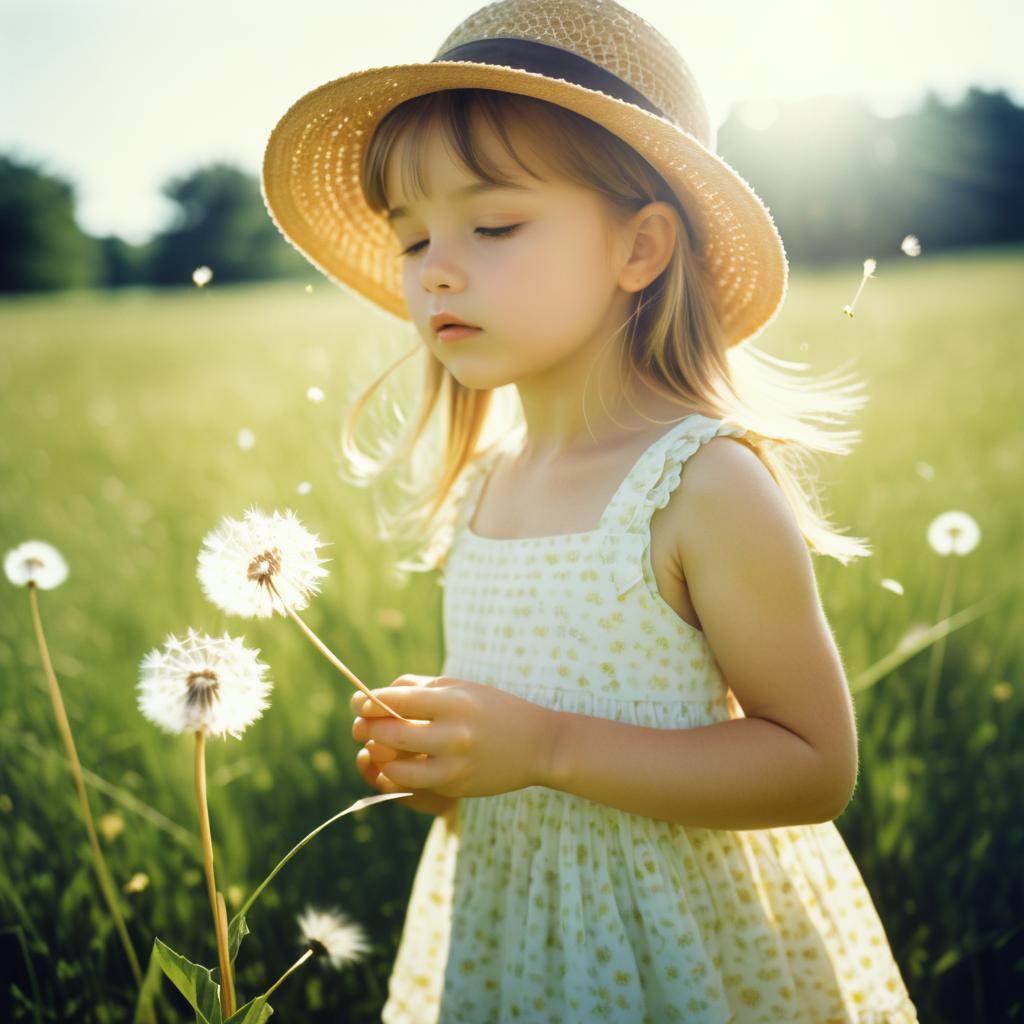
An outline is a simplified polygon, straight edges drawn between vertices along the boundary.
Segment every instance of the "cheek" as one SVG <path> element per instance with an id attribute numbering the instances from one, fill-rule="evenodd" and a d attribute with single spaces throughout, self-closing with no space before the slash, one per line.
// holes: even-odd
<path id="1" fill-rule="evenodd" d="M 538 236 L 536 243 L 518 254 L 515 260 L 509 260 L 492 278 L 491 286 L 500 293 L 500 303 L 517 323 L 537 337 L 555 337 L 585 327 L 590 320 L 598 321 L 609 298 L 610 271 L 603 259 L 603 240 L 575 237 L 567 243 L 564 237 L 543 238 Z"/>

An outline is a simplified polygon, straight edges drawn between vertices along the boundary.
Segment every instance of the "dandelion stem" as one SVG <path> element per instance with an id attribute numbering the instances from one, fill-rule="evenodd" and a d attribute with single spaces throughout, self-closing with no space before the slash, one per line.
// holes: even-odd
<path id="1" fill-rule="evenodd" d="M 943 634 L 930 652 L 929 669 L 922 715 L 922 727 L 927 730 L 932 717 L 943 659 L 946 638 Z M 940 621 L 948 617 L 953 603 L 957 556 L 948 558 L 948 566 L 938 616 Z"/>
<path id="2" fill-rule="evenodd" d="M 269 999 L 270 995 L 279 987 L 286 978 L 306 962 L 314 953 L 313 949 L 311 948 L 306 950 L 302 956 L 270 987 L 264 995 L 264 999 Z"/>
<path id="3" fill-rule="evenodd" d="M 222 1015 L 225 1019 L 234 1012 L 234 991 L 228 947 L 227 923 L 223 923 L 218 899 L 222 900 L 216 888 L 213 849 L 207 801 L 205 761 L 205 730 L 200 729 L 195 732 L 196 741 L 194 767 L 200 829 L 204 855 L 204 863 L 208 892 L 215 929 L 221 980 L 220 994 Z"/>
<path id="4" fill-rule="evenodd" d="M 46 642 L 39 610 L 35 583 L 31 580 L 28 584 L 29 596 L 34 628 L 59 730 L 68 754 L 71 771 L 83 816 L 96 873 L 102 893 L 107 903 L 137 985 L 141 987 L 143 982 L 142 971 L 114 894 L 114 887 L 98 839 L 91 812 L 81 767 L 57 679 L 55 675 Z"/>
<path id="5" fill-rule="evenodd" d="M 295 611 L 286 603 L 269 577 L 265 583 L 281 603 L 287 613 L 297 624 L 307 637 L 332 665 L 340 671 L 359 689 L 371 700 L 395 718 L 412 724 L 410 720 L 399 714 L 370 691 L 333 653 L 317 636 Z"/>

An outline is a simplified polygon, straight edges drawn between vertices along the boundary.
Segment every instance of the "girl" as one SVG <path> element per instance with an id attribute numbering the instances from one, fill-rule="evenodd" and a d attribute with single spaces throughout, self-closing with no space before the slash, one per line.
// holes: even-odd
<path id="1" fill-rule="evenodd" d="M 381 792 L 407 791 L 406 806 L 435 816 L 420 862 L 382 1016 L 386 1024 L 532 1022 L 889 1022 L 918 1020 L 869 894 L 834 823 L 855 789 L 858 739 L 841 660 L 819 601 L 808 549 L 847 560 L 870 552 L 861 542 L 831 530 L 802 486 L 796 454 L 847 448 L 804 422 L 857 408 L 846 388 L 812 390 L 757 362 L 745 342 L 774 319 L 785 295 L 787 262 L 766 207 L 715 151 L 707 110 L 683 59 L 652 26 L 611 0 L 500 0 L 457 26 L 430 63 L 362 71 L 316 89 L 293 106 L 270 135 L 264 166 L 264 198 L 282 233 L 329 277 L 414 325 L 426 360 L 423 399 L 411 436 L 387 464 L 406 457 L 442 404 L 447 432 L 441 469 L 405 518 L 434 538 L 413 568 L 442 567 L 446 659 L 440 676 L 402 675 L 385 693 L 390 706 L 415 724 L 381 718 L 359 693 L 352 700 L 359 772 Z M 522 408 L 513 430 L 495 427 L 496 394 L 510 384 Z M 352 424 L 369 394 L 356 402 L 343 442 L 353 458 Z"/>

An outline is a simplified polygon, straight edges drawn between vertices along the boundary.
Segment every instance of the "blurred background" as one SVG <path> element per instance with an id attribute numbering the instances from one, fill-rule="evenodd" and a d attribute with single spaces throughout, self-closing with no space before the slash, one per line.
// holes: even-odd
<path id="1" fill-rule="evenodd" d="M 339 425 L 357 393 L 411 345 L 409 330 L 327 282 L 279 236 L 261 202 L 258 177 L 264 142 L 278 118 L 308 89 L 360 68 L 428 59 L 475 3 L 182 2 L 170 8 L 105 0 L 0 2 L 0 540 L 5 551 L 30 538 L 56 544 L 71 565 L 67 584 L 42 596 L 43 616 L 104 846 L 143 963 L 156 936 L 197 962 L 216 964 L 197 849 L 189 741 L 157 734 L 134 706 L 142 655 L 187 626 L 244 636 L 270 662 L 275 704 L 243 738 L 210 744 L 210 797 L 220 876 L 232 910 L 297 840 L 368 790 L 355 772 L 348 684 L 284 621 L 243 621 L 220 614 L 199 593 L 194 555 L 221 516 L 289 506 L 330 545 L 331 573 L 308 619 L 360 678 L 380 686 L 407 672 L 437 674 L 442 664 L 441 591 L 434 576 L 395 574 L 393 548 L 376 539 L 375 507 L 389 495 L 386 481 L 368 493 L 343 478 Z M 862 433 L 851 455 L 827 462 L 820 481 L 834 522 L 871 541 L 875 554 L 847 566 L 816 559 L 819 588 L 851 681 L 861 738 L 861 773 L 855 797 L 837 822 L 875 900 L 923 1023 L 1024 1020 L 1024 816 L 1020 732 L 1024 685 L 1022 328 L 1017 300 L 1024 272 L 1024 6 L 1010 0 L 921 4 L 732 1 L 695 8 L 662 0 L 626 0 L 680 49 L 705 93 L 721 153 L 767 203 L 784 239 L 793 274 L 785 309 L 755 346 L 820 374 L 843 366 L 864 379 L 871 401 L 850 425 Z M 0 621 L 0 1020 L 131 1021 L 137 992 L 99 896 L 35 644 L 26 596 L 4 581 Z M 239 985 L 250 997 L 272 983 L 300 953 L 294 916 L 308 905 L 341 907 L 371 933 L 373 955 L 344 973 L 305 968 L 274 994 L 282 1019 L 371 1021 L 378 1018 L 428 817 L 386 803 L 343 820 L 315 840 L 260 899 L 238 962 Z M 394 407 L 413 408 L 416 366 L 396 374 L 362 431 L 365 444 L 395 430 Z M 981 530 L 977 547 L 961 556 L 935 549 L 928 526 L 947 510 L 966 512 Z M 165 982 L 160 1019 L 188 1021 L 186 1002 Z"/>

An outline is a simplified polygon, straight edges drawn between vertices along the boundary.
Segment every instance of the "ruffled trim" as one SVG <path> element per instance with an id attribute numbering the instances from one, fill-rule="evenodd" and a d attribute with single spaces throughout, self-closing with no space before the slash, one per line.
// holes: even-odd
<path id="1" fill-rule="evenodd" d="M 606 539 L 607 561 L 612 562 L 612 573 L 619 599 L 634 586 L 647 580 L 651 539 L 650 524 L 654 511 L 667 505 L 672 494 L 680 483 L 683 465 L 703 445 L 717 436 L 745 436 L 749 431 L 738 425 L 701 416 L 689 422 L 689 428 L 678 435 L 670 435 L 665 446 L 652 452 L 647 486 L 641 483 L 642 494 L 631 510 L 627 509 L 620 515 L 618 530 L 613 529 Z"/>

